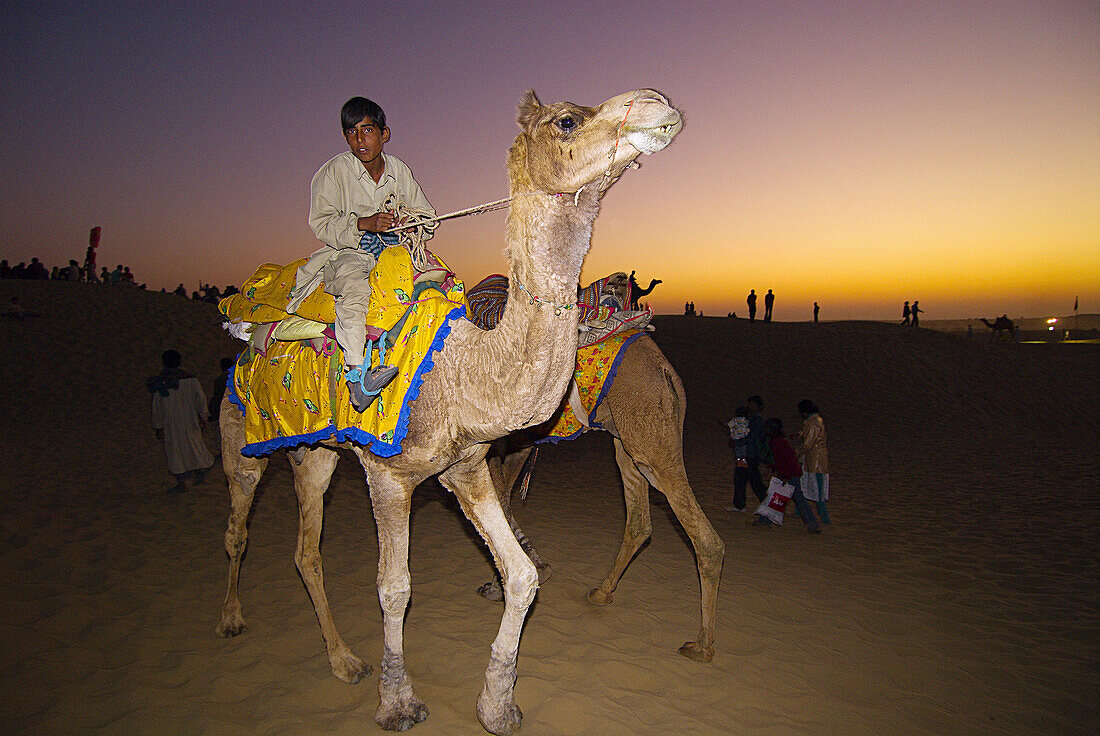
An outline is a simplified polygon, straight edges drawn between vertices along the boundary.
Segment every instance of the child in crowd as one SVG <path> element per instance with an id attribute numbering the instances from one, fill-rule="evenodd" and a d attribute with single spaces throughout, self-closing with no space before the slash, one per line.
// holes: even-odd
<path id="1" fill-rule="evenodd" d="M 732 504 L 725 507 L 725 511 L 737 511 L 741 512 L 746 510 L 746 488 L 749 483 L 749 474 L 748 449 L 750 429 L 749 424 L 750 413 L 748 407 L 742 406 L 736 409 L 733 417 L 726 425 L 729 429 L 731 446 L 733 447 L 735 458 L 735 469 L 733 482 L 734 490 Z"/>
<path id="2" fill-rule="evenodd" d="M 774 524 L 782 524 L 788 501 L 794 499 L 796 508 L 809 533 L 821 532 L 820 526 L 800 488 L 802 469 L 798 461 L 793 448 L 784 434 L 781 421 L 774 417 L 766 420 L 764 424 L 764 434 L 772 454 L 772 461 L 769 465 L 773 472 L 767 495 L 754 514 L 753 525 L 766 528 Z"/>
<path id="3" fill-rule="evenodd" d="M 163 372 L 147 380 L 147 387 L 152 395 L 152 422 L 157 438 L 164 441 L 168 470 L 176 477 L 177 483 L 168 492 L 182 492 L 187 490 L 185 481 L 190 479 L 196 484 L 201 483 L 214 461 L 202 438 L 202 430 L 208 417 L 207 401 L 198 379 L 181 367 L 182 357 L 176 350 L 167 350 L 162 354 Z"/>
<path id="4" fill-rule="evenodd" d="M 343 351 L 347 371 L 345 375 L 354 407 L 362 413 L 397 372 L 397 366 L 380 365 L 372 370 L 366 324 L 371 288 L 367 280 L 385 246 L 398 244 L 397 235 L 383 232 L 397 224 L 394 213 L 386 210 L 386 201 L 403 203 L 412 209 L 434 211 L 406 163 L 382 151 L 391 136 L 383 109 L 372 100 L 354 96 L 341 109 L 341 126 L 349 149 L 325 163 L 311 181 L 309 225 L 323 244 L 296 273 L 295 287 L 286 311 L 293 313 L 322 281 L 325 292 L 335 296 L 335 336 Z"/>
<path id="5" fill-rule="evenodd" d="M 829 477 L 825 427 L 817 406 L 812 400 L 804 399 L 798 403 L 798 410 L 803 419 L 803 426 L 791 439 L 801 458 L 803 472 L 801 488 L 803 493 L 808 500 L 816 502 L 818 515 L 823 523 L 830 524 L 830 519 L 827 508 L 827 502 L 829 495 Z"/>

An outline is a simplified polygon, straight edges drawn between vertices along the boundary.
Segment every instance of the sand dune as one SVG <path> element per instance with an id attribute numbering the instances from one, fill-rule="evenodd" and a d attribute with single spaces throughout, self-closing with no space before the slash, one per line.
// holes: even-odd
<path id="1" fill-rule="evenodd" d="M 719 602 L 718 653 L 711 664 L 691 663 L 674 652 L 698 627 L 698 586 L 690 547 L 663 500 L 654 492 L 653 537 L 628 570 L 610 608 L 590 607 L 583 593 L 603 577 L 620 542 L 624 513 L 608 435 L 594 433 L 541 453 L 529 498 L 516 515 L 555 569 L 533 606 L 521 644 L 517 701 L 526 714 L 521 734 L 1087 734 L 1100 722 L 1099 503 L 1100 345 L 1003 345 L 878 323 L 756 324 L 719 318 L 659 317 L 655 338 L 684 379 L 689 400 L 684 453 L 695 493 L 728 547 Z M 217 379 L 217 360 L 238 347 L 219 329 L 214 308 L 169 295 L 83 284 L 0 281 L 0 305 L 14 296 L 43 315 L 23 322 L 0 318 L 3 442 L 0 446 L 0 553 L 3 563 L 1 731 L 20 734 L 375 734 L 376 674 L 354 687 L 332 677 L 309 598 L 293 566 L 297 516 L 289 468 L 276 456 L 260 488 L 240 585 L 249 632 L 229 641 L 213 634 L 225 585 L 224 531 L 229 501 L 220 472 L 188 494 L 168 495 L 162 450 L 151 432 L 145 378 L 158 371 L 160 351 L 174 346 L 209 389 Z M 502 609 L 473 594 L 491 574 L 488 558 L 450 496 L 430 480 L 414 496 L 411 548 L 413 598 L 405 626 L 408 668 L 432 715 L 415 733 L 480 734 L 473 707 Z M 766 412 L 794 425 L 796 401 L 815 398 L 828 422 L 833 475 L 832 527 L 821 535 L 805 535 L 795 517 L 782 529 L 750 529 L 743 514 L 725 514 L 733 462 L 715 418 L 726 418 L 746 394 L 764 394 Z M 337 622 L 350 646 L 374 666 L 381 652 L 380 616 L 374 583 L 377 547 L 368 496 L 357 463 L 348 455 L 340 463 L 329 494 L 323 547 L 326 582 Z"/>

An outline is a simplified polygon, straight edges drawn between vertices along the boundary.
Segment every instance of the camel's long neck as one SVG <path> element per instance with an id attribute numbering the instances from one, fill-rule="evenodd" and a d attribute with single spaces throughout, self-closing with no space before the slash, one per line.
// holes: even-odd
<path id="1" fill-rule="evenodd" d="M 590 247 L 592 227 L 599 208 L 598 193 L 583 192 L 576 200 L 570 195 L 519 194 L 513 202 L 508 220 L 509 296 L 505 311 L 498 326 L 485 336 L 496 364 L 486 367 L 494 374 L 486 378 L 508 397 L 501 420 L 507 432 L 540 423 L 549 418 L 559 405 L 573 373 L 576 358 L 578 313 L 576 306 L 578 280 L 583 260 Z"/>

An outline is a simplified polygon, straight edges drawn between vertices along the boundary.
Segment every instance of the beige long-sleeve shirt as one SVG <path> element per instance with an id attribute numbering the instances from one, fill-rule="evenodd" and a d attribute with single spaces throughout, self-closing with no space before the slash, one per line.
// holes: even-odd
<path id="1" fill-rule="evenodd" d="M 828 458 L 824 420 L 817 414 L 812 414 L 804 420 L 802 428 L 795 436 L 796 446 L 802 458 L 803 470 L 808 473 L 828 473 Z"/>
<path id="2" fill-rule="evenodd" d="M 351 151 L 345 151 L 326 162 L 312 178 L 308 224 L 324 246 L 313 253 L 306 264 L 298 270 L 295 289 L 288 311 L 292 311 L 321 283 L 323 266 L 341 250 L 358 249 L 362 233 L 358 228 L 358 219 L 371 216 L 382 210 L 389 196 L 413 209 L 425 209 L 435 213 L 408 166 L 397 157 L 382 153 L 385 170 L 377 183 Z"/>

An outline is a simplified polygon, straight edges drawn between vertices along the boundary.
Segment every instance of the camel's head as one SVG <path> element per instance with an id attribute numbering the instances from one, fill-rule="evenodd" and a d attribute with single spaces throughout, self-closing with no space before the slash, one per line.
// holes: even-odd
<path id="1" fill-rule="evenodd" d="M 541 104 L 533 91 L 528 91 L 519 107 L 518 123 L 522 130 L 510 152 L 509 171 L 514 192 L 529 189 L 550 193 L 573 193 L 594 182 L 601 193 L 642 153 L 652 154 L 666 147 L 683 127 L 681 114 L 660 94 L 652 90 L 644 89 L 621 94 L 595 107 L 583 107 L 571 103 Z"/>

